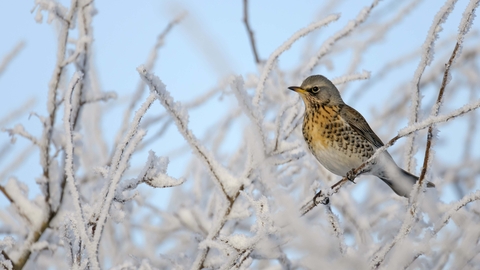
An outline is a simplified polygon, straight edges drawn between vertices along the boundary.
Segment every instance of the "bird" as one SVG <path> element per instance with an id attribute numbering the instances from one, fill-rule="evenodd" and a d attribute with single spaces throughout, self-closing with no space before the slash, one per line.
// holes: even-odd
<path id="1" fill-rule="evenodd" d="M 350 178 L 352 172 L 370 158 L 378 148 L 385 145 L 371 128 L 363 116 L 356 110 L 344 102 L 336 86 L 323 75 L 312 75 L 305 79 L 300 86 L 287 87 L 300 95 L 305 105 L 302 133 L 310 151 L 322 166 L 334 174 L 344 177 Z M 418 177 L 400 168 L 387 151 L 383 151 L 366 167 L 362 169 L 361 174 L 368 174 L 376 176 L 389 186 L 397 195 L 409 198 L 413 185 L 418 181 Z M 427 187 L 435 187 L 433 183 L 427 181 Z"/>

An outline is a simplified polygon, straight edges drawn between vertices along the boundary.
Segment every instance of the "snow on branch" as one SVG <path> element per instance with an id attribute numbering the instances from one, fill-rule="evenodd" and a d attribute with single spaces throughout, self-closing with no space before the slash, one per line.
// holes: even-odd
<path id="1" fill-rule="evenodd" d="M 387 253 L 391 250 L 393 246 L 407 236 L 411 229 L 415 221 L 417 214 L 417 210 L 420 202 L 419 201 L 420 190 L 425 188 L 424 180 L 426 176 L 427 170 L 431 166 L 432 160 L 431 156 L 433 140 L 434 125 L 433 124 L 428 127 L 427 138 L 427 142 L 425 150 L 424 160 L 418 182 L 414 186 L 411 198 L 411 204 L 401 228 L 394 240 L 393 239 L 389 245 L 385 245 L 379 253 L 375 257 L 373 261 L 374 268 L 377 268 L 383 261 Z M 459 47 L 462 46 L 463 38 L 467 31 L 461 31 L 458 35 L 463 37 L 458 39 L 458 40 L 447 64 L 446 64 L 443 78 L 441 86 L 439 90 L 436 102 L 433 106 L 431 116 L 437 117 L 442 103 L 445 89 L 449 81 L 450 72 L 450 68 L 457 54 Z M 474 11 L 477 6 L 470 7 L 470 5 L 466 8 L 473 8 L 470 11 L 470 16 Z M 464 16 L 468 16 L 470 17 L 468 13 L 464 13 Z"/>
<path id="2" fill-rule="evenodd" d="M 55 19 L 59 19 L 63 21 L 69 22 L 72 18 L 71 16 L 67 15 L 68 9 L 59 3 L 54 1 L 48 0 L 35 0 L 35 5 L 34 9 L 38 9 L 36 14 L 35 19 L 37 23 L 41 23 L 43 19 L 42 11 L 46 11 L 48 13 L 48 17 L 47 22 L 50 23 Z M 76 6 L 77 0 L 72 0 L 72 7 Z"/>
<path id="3" fill-rule="evenodd" d="M 437 10 L 424 10 L 418 1 L 399 2 L 370 0 L 367 7 L 357 3 L 353 15 L 335 0 L 320 3 L 313 23 L 294 34 L 276 48 L 266 61 L 259 59 L 250 72 L 216 77 L 203 72 L 201 78 L 214 84 L 198 90 L 190 101 L 181 104 L 175 100 L 160 79 L 151 73 L 160 53 L 159 49 L 168 41 L 177 49 L 171 52 L 183 54 L 176 38 L 167 40 L 185 15 L 175 16 L 156 36 L 143 66 L 138 67 L 139 77 L 130 95 L 118 90 L 119 101 L 115 93 L 102 91 L 102 85 L 112 84 L 93 67 L 108 48 L 92 46 L 99 38 L 91 26 L 96 9 L 92 0 L 73 0 L 61 3 L 50 0 L 36 0 L 33 12 L 39 22 L 45 16 L 57 26 L 56 58 L 45 95 L 47 105 L 43 112 L 32 112 L 35 128 L 26 119 L 33 102 L 23 102 L 3 114 L 0 124 L 14 138 L 27 138 L 14 144 L 6 140 L 0 147 L 0 198 L 6 203 L 0 214 L 0 268 L 13 269 L 41 268 L 102 269 L 250 269 L 356 269 L 396 267 L 414 269 L 475 268 L 479 263 L 478 191 L 480 158 L 477 148 L 480 71 L 479 31 L 474 19 L 480 0 L 466 0 L 464 16 L 453 22 L 449 15 L 457 1 L 447 0 L 434 19 Z M 301 97 L 287 90 L 288 82 L 299 78 L 305 70 L 284 68 L 277 64 L 284 52 L 306 34 L 308 45 L 292 57 L 301 60 L 300 66 L 315 68 L 326 59 L 324 74 L 337 85 L 367 79 L 370 87 L 352 90 L 350 101 L 361 95 L 376 102 L 362 104 L 372 127 L 380 137 L 391 136 L 389 141 L 369 159 L 340 180 L 318 163 L 305 144 L 301 128 L 305 109 Z M 402 169 L 407 162 L 398 162 L 405 142 L 400 139 L 413 133 L 428 133 L 427 139 L 414 140 L 414 149 L 425 149 L 424 169 L 409 201 L 393 193 L 378 179 L 367 180 L 343 189 L 386 149 Z M 410 52 L 398 43 L 404 33 L 399 30 L 404 22 L 430 28 L 419 43 L 413 38 L 408 40 L 414 48 Z M 245 22 L 237 21 L 237 28 L 228 28 L 222 37 L 235 38 L 254 21 L 255 1 L 244 1 Z M 407 108 L 412 96 L 408 90 L 417 82 L 428 107 Z M 347 17 L 346 24 L 333 31 L 312 32 L 340 19 L 332 11 Z M 291 22 L 308 14 L 289 9 Z M 206 121 L 188 114 L 194 110 L 197 115 L 219 114 Z M 243 47 L 255 51 L 251 31 Z M 382 53 L 371 72 L 363 70 L 372 66 L 372 54 Z M 9 63 L 19 50 L 18 45 L 4 59 L 3 63 Z M 169 73 L 187 74 L 165 61 Z M 412 63 L 418 72 L 409 76 L 403 70 Z M 232 64 L 246 55 L 233 54 L 234 59 L 222 59 Z M 436 183 L 436 188 L 424 189 L 425 179 Z M 202 137 L 190 130 L 201 125 Z M 126 90 L 131 88 L 131 80 L 123 77 Z M 439 144 L 432 147 L 436 140 L 437 129 L 441 129 Z M 427 14 L 435 20 L 423 26 Z M 215 61 L 216 55 L 206 54 L 208 62 Z M 158 108 L 151 108 L 157 98 L 162 105 Z M 179 187 L 152 192 L 152 188 L 174 187 Z M 417 112 L 416 121 L 404 124 Z M 322 203 L 321 211 L 310 211 Z M 21 69 L 15 78 L 25 77 Z M 150 108 L 160 111 L 150 115 Z"/>
<path id="4" fill-rule="evenodd" d="M 165 39 L 175 26 L 181 22 L 187 15 L 186 13 L 182 12 L 174 18 L 158 36 L 156 42 L 150 51 L 145 64 L 147 70 L 152 70 L 155 66 L 155 64 L 158 58 L 158 51 L 165 43 Z M 118 143 L 125 132 L 128 126 L 130 117 L 133 110 L 135 106 L 142 96 L 144 92 L 145 86 L 145 82 L 142 80 L 140 80 L 134 93 L 130 100 L 128 109 L 124 111 L 122 126 L 118 133 L 115 141 Z"/>
<path id="5" fill-rule="evenodd" d="M 141 77 L 150 88 L 151 92 L 156 95 L 157 98 L 174 120 L 179 131 L 186 141 L 205 163 L 216 182 L 220 187 L 222 191 L 228 200 L 232 199 L 238 191 L 242 183 L 228 172 L 219 162 L 214 159 L 212 154 L 206 149 L 200 143 L 193 133 L 188 128 L 188 114 L 178 102 L 175 102 L 166 89 L 166 86 L 162 83 L 158 77 L 148 72 L 143 65 L 137 68 L 137 70 Z"/>
<path id="6" fill-rule="evenodd" d="M 244 191 L 241 191 L 242 197 L 246 198 L 249 204 L 251 205 L 255 212 L 256 218 L 256 223 L 249 229 L 256 234 L 250 237 L 244 234 L 234 234 L 222 240 L 226 242 L 228 246 L 232 247 L 233 249 L 237 251 L 237 255 L 232 257 L 232 259 L 221 268 L 224 269 L 240 269 L 241 267 L 249 257 L 251 252 L 253 251 L 258 243 L 269 235 L 277 232 L 279 228 L 276 227 L 269 213 L 269 208 L 267 198 L 263 196 L 256 200 Z"/>
<path id="7" fill-rule="evenodd" d="M 336 34 L 325 41 L 315 56 L 309 61 L 301 72 L 304 76 L 312 72 L 314 68 L 318 65 L 319 60 L 328 53 L 336 42 L 342 38 L 350 34 L 356 28 L 366 20 L 370 14 L 373 8 L 379 4 L 379 0 L 374 0 L 370 6 L 362 9 L 354 20 L 350 21 L 345 27 L 336 33 Z"/>
<path id="8" fill-rule="evenodd" d="M 395 238 L 389 244 L 384 246 L 374 258 L 372 264 L 372 268 L 377 268 L 383 261 L 388 252 L 392 249 L 393 246 L 407 236 L 412 228 L 417 217 L 417 212 L 419 201 L 420 190 L 425 188 L 426 182 L 424 180 L 426 176 L 427 170 L 432 162 L 430 157 L 433 140 L 433 132 L 434 126 L 433 124 L 428 127 L 427 138 L 424 160 L 420 176 L 418 182 L 414 185 L 411 198 L 411 204 L 405 218 L 401 228 Z M 438 116 L 439 110 L 442 103 L 445 88 L 449 80 L 450 73 L 449 75 L 450 68 L 456 56 L 458 49 L 461 45 L 463 38 L 458 41 L 446 66 L 442 82 L 436 102 L 433 107 L 431 117 L 435 117 Z M 467 33 L 463 32 L 460 35 Z M 475 10 L 471 10 L 472 13 Z"/>
<path id="9" fill-rule="evenodd" d="M 74 216 L 76 224 L 82 224 L 77 228 L 80 236 L 80 240 L 85 244 L 90 263 L 92 264 L 92 268 L 99 269 L 99 264 L 96 252 L 91 245 L 88 244 L 90 240 L 87 234 L 87 229 L 84 224 L 86 224 L 79 192 L 75 179 L 75 173 L 73 158 L 74 160 L 73 143 L 73 125 L 71 117 L 72 115 L 72 106 L 71 101 L 72 93 L 77 85 L 83 77 L 83 74 L 76 72 L 73 76 L 65 94 L 64 103 L 64 125 L 66 141 L 65 142 L 65 151 L 66 155 L 65 166 L 65 170 L 66 178 L 72 198 L 75 211 Z"/>
<path id="10" fill-rule="evenodd" d="M 286 41 L 271 54 L 264 66 L 258 82 L 255 95 L 253 99 L 253 106 L 258 107 L 262 97 L 266 81 L 276 62 L 280 55 L 287 50 L 298 40 L 308 34 L 339 19 L 340 15 L 336 14 L 332 14 L 321 20 L 317 22 L 312 23 L 308 26 L 300 30 L 295 33 Z"/>
<path id="11" fill-rule="evenodd" d="M 461 23 L 460 21 L 457 40 L 457 43 L 462 44 L 465 36 L 470 30 L 473 24 L 473 21 L 475 17 L 475 12 L 479 5 L 480 1 L 478 0 L 470 0 L 470 1 L 465 10 L 462 16 Z"/>
<path id="12" fill-rule="evenodd" d="M 7 183 L 2 191 L 4 191 L 18 210 L 19 214 L 27 220 L 31 229 L 34 230 L 39 227 L 44 219 L 44 211 L 45 205 L 38 205 L 33 202 L 29 201 L 28 197 L 28 193 L 25 192 L 24 188 L 21 187 L 19 182 L 15 178 L 11 178 Z"/>
<path id="13" fill-rule="evenodd" d="M 443 102 L 443 98 L 445 89 L 450 80 L 450 69 L 458 54 L 463 42 L 465 36 L 468 32 L 469 26 L 472 22 L 475 10 L 477 8 L 479 1 L 475 1 L 476 3 L 472 5 L 472 1 L 467 7 L 467 9 L 464 14 L 464 18 L 467 17 L 469 18 L 465 22 L 462 20 L 458 37 L 457 42 L 449 59 L 445 67 L 444 75 L 442 81 L 441 86 L 439 90 L 436 102 L 432 109 L 431 116 L 436 116 L 439 114 L 440 108 Z M 433 141 L 434 125 L 428 127 L 427 140 L 424 161 L 416 190 L 416 194 L 418 194 L 423 181 L 426 175 L 428 167 L 431 162 L 430 155 Z M 414 196 L 414 200 L 412 204 L 415 203 L 416 196 Z"/>
<path id="14" fill-rule="evenodd" d="M 339 242 L 339 247 L 340 253 L 344 254 L 346 252 L 346 248 L 343 229 L 341 228 L 340 223 L 338 219 L 338 216 L 334 214 L 332 210 L 330 204 L 325 207 L 328 217 L 328 219 L 331 225 L 333 232 L 333 233 L 337 238 Z"/>
<path id="15" fill-rule="evenodd" d="M 263 155 L 267 152 L 267 142 L 262 120 L 263 118 L 261 113 L 258 107 L 253 106 L 250 98 L 244 88 L 244 82 L 242 77 L 237 76 L 232 79 L 231 87 L 236 96 L 237 100 L 243 111 L 251 120 L 254 124 L 258 140 L 262 142 Z"/>
<path id="16" fill-rule="evenodd" d="M 98 206 L 91 219 L 94 219 L 95 226 L 94 237 L 92 243 L 98 253 L 100 240 L 110 209 L 112 203 L 115 197 L 117 188 L 118 188 L 120 180 L 128 166 L 131 157 L 138 145 L 146 134 L 146 131 L 138 129 L 140 124 L 141 120 L 155 100 L 156 99 L 154 94 L 150 94 L 135 115 L 129 128 L 122 142 L 117 146 L 112 159 L 112 163 L 109 169 L 107 177 L 109 181 L 102 192 L 101 198 L 105 198 Z"/>
<path id="17" fill-rule="evenodd" d="M 456 214 L 459 210 L 468 204 L 468 203 L 480 200 L 480 190 L 478 190 L 465 196 L 460 200 L 451 204 L 450 209 L 446 211 L 442 218 L 441 217 L 441 221 L 436 223 L 438 225 L 434 229 L 432 233 L 434 235 L 438 234 L 438 232 L 448 224 L 448 222 L 452 216 Z"/>
<path id="18" fill-rule="evenodd" d="M 125 202 L 127 199 L 121 194 L 126 191 L 135 189 L 139 184 L 144 183 L 152 187 L 157 188 L 161 188 L 172 187 L 180 185 L 184 183 L 186 178 L 176 179 L 167 175 L 166 173 L 168 166 L 169 160 L 165 157 L 160 157 L 156 156 L 154 152 L 150 150 L 149 153 L 148 159 L 144 167 L 139 174 L 138 177 L 130 180 L 121 182 L 117 190 L 116 189 L 117 194 L 115 200 L 122 202 Z"/>
<path id="19" fill-rule="evenodd" d="M 33 144 L 41 147 L 42 145 L 37 138 L 36 138 L 31 134 L 26 131 L 23 125 L 19 124 L 17 124 L 14 128 L 10 129 L 6 128 L 3 128 L 2 131 L 7 132 L 11 138 L 12 143 L 14 143 L 16 140 L 16 135 L 20 136 L 32 142 Z"/>
<path id="20" fill-rule="evenodd" d="M 441 26 L 447 19 L 450 14 L 453 10 L 457 0 L 447 0 L 440 10 L 437 13 L 431 25 L 426 38 L 422 46 L 421 54 L 421 58 L 416 70 L 415 69 L 414 77 L 409 88 L 412 93 L 411 98 L 411 108 L 409 120 L 409 124 L 413 124 L 418 121 L 420 106 L 420 81 L 427 66 L 430 65 L 433 60 L 434 55 L 435 43 L 439 36 L 439 32 L 443 30 Z M 409 137 L 405 157 L 407 164 L 407 171 L 412 171 L 414 159 L 413 157 L 414 153 L 414 149 L 413 145 L 415 140 L 415 134 Z"/>
<path id="21" fill-rule="evenodd" d="M 340 85 L 351 81 L 358 80 L 366 80 L 370 78 L 370 72 L 365 70 L 361 72 L 363 73 L 357 73 L 346 75 L 332 79 L 332 83 L 336 85 Z"/>

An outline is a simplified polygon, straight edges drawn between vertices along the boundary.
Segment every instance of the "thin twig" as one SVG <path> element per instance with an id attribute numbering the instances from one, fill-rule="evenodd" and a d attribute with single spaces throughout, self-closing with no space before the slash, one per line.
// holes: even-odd
<path id="1" fill-rule="evenodd" d="M 249 23 L 248 8 L 248 0 L 244 0 L 244 6 L 243 4 L 244 10 L 244 16 L 243 20 L 245 24 L 246 29 L 248 33 L 249 38 L 251 47 L 252 49 L 256 64 L 260 64 L 260 60 L 257 52 L 255 40 L 253 31 L 252 31 Z"/>
<path id="2" fill-rule="evenodd" d="M 437 117 L 441 105 L 445 89 L 447 84 L 451 65 L 453 64 L 453 61 L 460 46 L 460 42 L 457 42 L 450 58 L 448 62 L 445 66 L 445 70 L 442 82 L 441 87 L 438 94 L 436 103 L 434 106 L 434 110 L 433 115 Z M 419 179 L 419 185 L 420 187 L 426 175 L 428 165 L 431 151 L 433 132 L 434 125 L 432 124 L 428 129 L 426 147 L 424 161 Z"/>
<path id="3" fill-rule="evenodd" d="M 15 46 L 2 60 L 0 63 L 0 77 L 4 71 L 9 64 L 19 53 L 25 46 L 25 42 L 23 41 L 19 41 Z"/>

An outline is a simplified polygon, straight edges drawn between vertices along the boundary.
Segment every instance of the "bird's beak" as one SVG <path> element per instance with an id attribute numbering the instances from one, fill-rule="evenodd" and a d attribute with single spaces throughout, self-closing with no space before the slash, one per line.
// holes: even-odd
<path id="1" fill-rule="evenodd" d="M 306 93 L 306 89 L 305 91 L 303 88 L 295 86 L 292 86 L 287 88 L 298 93 L 302 94 Z"/>

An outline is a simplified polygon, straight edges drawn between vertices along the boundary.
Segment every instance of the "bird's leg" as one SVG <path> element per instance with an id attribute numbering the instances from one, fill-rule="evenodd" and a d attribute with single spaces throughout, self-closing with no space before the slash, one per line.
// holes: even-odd
<path id="1" fill-rule="evenodd" d="M 357 175 L 355 171 L 355 169 L 351 169 L 353 170 L 348 171 L 345 177 L 346 177 L 346 179 L 350 181 L 355 184 L 357 183 L 354 182 L 354 178 L 355 179 Z"/>

